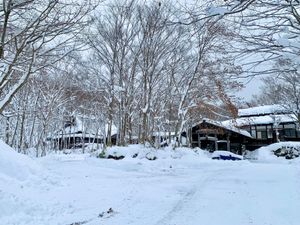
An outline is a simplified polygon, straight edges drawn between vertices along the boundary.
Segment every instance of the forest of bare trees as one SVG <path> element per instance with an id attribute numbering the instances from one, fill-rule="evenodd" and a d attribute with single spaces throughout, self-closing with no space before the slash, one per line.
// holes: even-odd
<path id="1" fill-rule="evenodd" d="M 65 0 L 29 1 L 3 0 L 0 4 L 0 126 L 0 138 L 21 152 L 25 152 L 31 148 L 35 149 L 37 156 L 44 155 L 50 146 L 48 140 L 64 127 L 65 118 L 80 117 L 86 126 L 105 136 L 105 144 L 111 147 L 114 128 L 117 135 L 116 144 L 123 146 L 132 143 L 134 139 L 141 143 L 150 143 L 155 132 L 174 133 L 179 141 L 182 132 L 205 117 L 217 119 L 236 116 L 236 105 L 238 100 L 233 93 L 243 88 L 239 78 L 268 74 L 280 77 L 283 82 L 293 82 L 291 75 L 298 74 L 298 65 L 300 17 L 298 13 L 299 3 L 291 0 L 287 1 L 196 1 L 188 4 L 172 1 L 142 1 L 134 0 L 112 1 L 79 1 Z M 276 85 L 275 81 L 266 80 L 269 85 Z M 297 95 L 300 87 L 297 82 L 296 87 Z M 254 60 L 244 60 L 253 55 Z M 270 94 L 277 89 L 270 87 Z M 273 103 L 279 103 L 274 97 Z"/>

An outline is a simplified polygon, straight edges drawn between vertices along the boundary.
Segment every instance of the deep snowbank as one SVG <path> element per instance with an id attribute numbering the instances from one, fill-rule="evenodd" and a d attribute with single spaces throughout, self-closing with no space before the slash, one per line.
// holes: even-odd
<path id="1" fill-rule="evenodd" d="M 33 176 L 38 176 L 42 171 L 42 167 L 36 162 L 32 159 L 25 155 L 18 153 L 13 149 L 2 141 L 0 139 L 0 180 L 3 179 L 15 179 L 21 181 L 23 181 Z"/>
<path id="2" fill-rule="evenodd" d="M 104 157 L 114 156 L 118 158 L 123 158 L 123 157 L 128 159 L 130 158 L 143 159 L 153 160 L 160 159 L 184 159 L 188 160 L 197 159 L 207 160 L 211 158 L 210 153 L 201 149 L 197 148 L 194 149 L 182 147 L 174 149 L 171 147 L 166 147 L 161 149 L 157 149 L 149 147 L 146 147 L 142 145 L 130 145 L 127 147 L 119 147 L 115 146 L 107 149 L 105 153 Z"/>
<path id="3" fill-rule="evenodd" d="M 39 162 L 25 155 L 18 153 L 13 149 L 0 140 L 0 225 L 29 225 L 41 224 L 46 225 L 47 218 L 49 218 L 49 215 L 53 215 L 52 208 L 54 204 L 58 205 L 57 202 L 45 205 L 47 204 L 42 199 L 42 193 L 46 193 L 46 191 L 55 187 L 60 187 L 61 185 L 56 176 L 48 172 Z M 62 210 L 66 206 L 60 206 Z"/>
<path id="4" fill-rule="evenodd" d="M 246 158 L 260 161 L 269 162 L 290 161 L 288 160 L 287 160 L 283 157 L 278 157 L 274 154 L 274 150 L 275 151 L 282 148 L 295 148 L 300 149 L 300 142 L 278 142 L 280 143 L 276 143 L 266 146 L 262 147 L 252 152 L 247 152 L 247 154 Z M 296 158 L 292 160 L 299 160 L 299 158 Z"/>

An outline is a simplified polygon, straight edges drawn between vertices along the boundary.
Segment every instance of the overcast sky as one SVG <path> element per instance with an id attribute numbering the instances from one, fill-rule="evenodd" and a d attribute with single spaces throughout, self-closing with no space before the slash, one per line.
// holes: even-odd
<path id="1" fill-rule="evenodd" d="M 262 82 L 260 77 L 254 77 L 254 78 L 250 80 L 248 79 L 241 79 L 245 85 L 245 88 L 244 88 L 240 91 L 236 93 L 237 96 L 243 98 L 245 102 L 246 100 L 247 102 L 251 100 L 253 95 L 255 94 L 259 94 L 260 90 L 260 86 L 262 85 Z"/>

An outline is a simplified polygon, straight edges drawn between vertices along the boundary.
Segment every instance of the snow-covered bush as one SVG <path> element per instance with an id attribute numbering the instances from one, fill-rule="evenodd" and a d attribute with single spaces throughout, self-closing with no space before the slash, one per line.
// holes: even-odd
<path id="1" fill-rule="evenodd" d="M 198 148 L 193 149 L 184 147 L 180 148 L 176 148 L 174 151 L 172 147 L 167 147 L 159 149 L 156 149 L 152 147 L 148 147 L 143 145 L 130 145 L 127 147 L 120 147 L 116 146 L 109 148 L 105 151 L 99 152 L 98 155 L 99 158 L 104 158 L 120 160 L 125 158 L 130 159 L 134 158 L 139 159 L 155 160 L 160 159 L 174 159 L 189 158 L 193 159 L 198 158 L 206 158 L 206 159 L 210 158 L 209 153 Z"/>
<path id="2" fill-rule="evenodd" d="M 296 147 L 290 146 L 281 146 L 283 147 L 276 149 L 278 150 L 273 151 L 275 156 L 280 157 L 285 157 L 287 159 L 291 159 L 299 157 L 299 155 L 300 149 Z"/>
<path id="3" fill-rule="evenodd" d="M 278 142 L 280 143 L 276 143 L 266 146 L 262 147 L 254 151 L 247 151 L 245 157 L 246 158 L 251 160 L 268 161 L 275 161 L 281 159 L 293 159 L 299 157 L 300 153 L 300 142 Z"/>

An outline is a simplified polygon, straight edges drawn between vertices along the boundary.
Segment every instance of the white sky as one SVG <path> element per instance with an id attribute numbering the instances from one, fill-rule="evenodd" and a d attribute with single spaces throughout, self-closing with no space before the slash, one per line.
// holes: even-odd
<path id="1" fill-rule="evenodd" d="M 243 98 L 243 100 L 248 102 L 249 101 L 251 100 L 253 95 L 255 94 L 259 94 L 260 90 L 260 88 L 262 85 L 263 84 L 260 77 L 254 77 L 254 78 L 250 80 L 251 81 L 245 79 L 241 79 L 241 81 L 245 84 L 245 88 L 244 88 L 240 91 L 236 93 L 237 97 Z"/>

